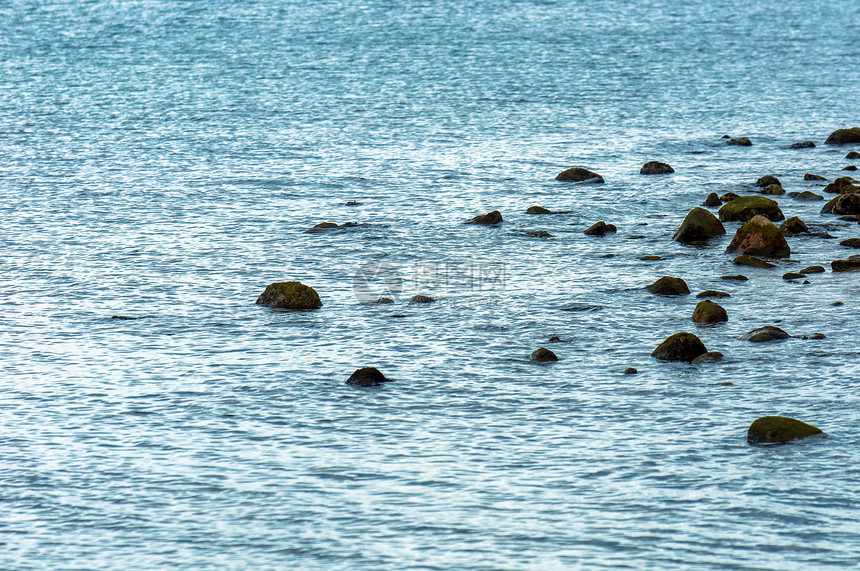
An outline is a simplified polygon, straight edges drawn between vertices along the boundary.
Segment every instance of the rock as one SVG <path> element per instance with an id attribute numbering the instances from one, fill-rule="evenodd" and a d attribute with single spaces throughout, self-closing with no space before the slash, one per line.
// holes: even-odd
<path id="1" fill-rule="evenodd" d="M 716 352 L 708 352 L 700 355 L 691 361 L 692 364 L 699 364 L 712 363 L 722 361 L 724 355 L 720 352 L 714 351 Z"/>
<path id="2" fill-rule="evenodd" d="M 777 203 L 773 200 L 762 196 L 741 196 L 722 206 L 718 212 L 719 219 L 724 222 L 727 221 L 738 221 L 745 222 L 757 215 L 761 215 L 773 221 L 783 220 L 785 218 Z"/>
<path id="3" fill-rule="evenodd" d="M 531 231 L 527 234 L 531 237 L 542 238 L 549 238 L 553 236 L 548 232 L 541 230 L 537 230 L 539 231 Z"/>
<path id="4" fill-rule="evenodd" d="M 698 303 L 692 315 L 692 320 L 697 323 L 709 323 L 724 322 L 728 320 L 727 312 L 723 307 L 709 300 L 704 300 Z"/>
<path id="5" fill-rule="evenodd" d="M 686 332 L 680 332 L 672 335 L 665 340 L 652 352 L 652 356 L 660 360 L 673 361 L 682 361 L 691 362 L 697 357 L 708 352 L 705 346 L 702 342 L 696 335 Z"/>
<path id="6" fill-rule="evenodd" d="M 729 281 L 748 281 L 749 278 L 743 275 L 723 275 L 725 276 L 721 276 L 721 279 Z"/>
<path id="7" fill-rule="evenodd" d="M 807 172 L 804 176 L 804 180 L 809 181 L 826 181 L 826 178 L 822 176 L 814 174 L 808 173 Z"/>
<path id="8" fill-rule="evenodd" d="M 667 174 L 675 172 L 673 168 L 668 164 L 657 161 L 651 161 L 644 164 L 640 170 L 640 174 Z"/>
<path id="9" fill-rule="evenodd" d="M 711 212 L 699 207 L 695 207 L 687 215 L 672 239 L 687 244 L 706 241 L 711 238 L 725 234 L 725 230 L 721 222 Z"/>
<path id="10" fill-rule="evenodd" d="M 639 258 L 640 260 L 645 261 L 658 261 L 663 260 L 665 259 L 660 256 L 654 255 L 647 255 Z"/>
<path id="11" fill-rule="evenodd" d="M 800 273 L 807 275 L 810 274 L 823 273 L 826 271 L 824 267 L 816 265 L 813 265 L 800 270 Z"/>
<path id="12" fill-rule="evenodd" d="M 376 304 L 393 304 L 394 300 L 392 298 L 382 297 L 377 299 L 373 302 Z"/>
<path id="13" fill-rule="evenodd" d="M 419 294 L 412 297 L 409 302 L 411 304 L 426 304 L 433 303 L 437 300 L 431 297 Z"/>
<path id="14" fill-rule="evenodd" d="M 849 194 L 843 194 L 836 197 L 822 207 L 821 213 L 830 213 L 838 215 L 856 215 L 860 214 L 860 194 L 853 193 Z"/>
<path id="15" fill-rule="evenodd" d="M 500 223 L 503 221 L 501 213 L 497 210 L 495 210 L 486 214 L 477 216 L 470 220 L 469 223 L 483 225 L 495 225 Z"/>
<path id="16" fill-rule="evenodd" d="M 765 175 L 760 178 L 756 181 L 755 186 L 760 187 L 765 187 L 773 185 L 781 186 L 779 179 L 772 175 Z"/>
<path id="17" fill-rule="evenodd" d="M 316 291 L 312 288 L 297 281 L 289 281 L 287 282 L 278 282 L 270 284 L 256 300 L 256 304 L 262 305 L 278 309 L 299 310 L 317 309 L 323 305 Z"/>
<path id="18" fill-rule="evenodd" d="M 768 269 L 775 267 L 775 265 L 750 255 L 740 255 L 733 259 L 733 263 L 738 265 L 742 265 L 759 268 Z"/>
<path id="19" fill-rule="evenodd" d="M 603 236 L 607 233 L 614 233 L 618 230 L 613 224 L 607 224 L 603 221 L 599 221 L 584 231 L 585 235 L 598 236 Z"/>
<path id="20" fill-rule="evenodd" d="M 721 202 L 726 203 L 730 202 L 740 196 L 735 193 L 731 192 L 727 192 L 721 196 L 720 197 Z"/>
<path id="21" fill-rule="evenodd" d="M 821 340 L 826 338 L 825 334 L 819 333 L 815 333 L 810 336 L 809 337 L 810 340 Z"/>
<path id="22" fill-rule="evenodd" d="M 531 353 L 530 357 L 530 361 L 535 362 L 553 362 L 558 361 L 558 357 L 551 351 L 545 348 L 541 347 Z"/>
<path id="23" fill-rule="evenodd" d="M 816 146 L 813 141 L 805 141 L 801 142 L 795 143 L 789 146 L 790 149 L 796 149 L 815 148 Z"/>
<path id="24" fill-rule="evenodd" d="M 836 301 L 831 304 L 831 305 L 836 307 L 844 305 L 844 302 L 840 301 Z"/>
<path id="25" fill-rule="evenodd" d="M 356 201 L 349 201 L 344 204 L 347 206 L 359 206 L 363 204 L 362 202 Z"/>
<path id="26" fill-rule="evenodd" d="M 662 277 L 646 288 L 650 292 L 659 295 L 669 296 L 686 295 L 690 293 L 690 290 L 684 280 L 680 278 L 668 276 Z"/>
<path id="27" fill-rule="evenodd" d="M 834 194 L 843 194 L 860 192 L 860 187 L 855 185 L 856 180 L 848 176 L 844 176 L 836 179 L 831 183 L 824 187 L 824 192 Z"/>
<path id="28" fill-rule="evenodd" d="M 752 144 L 751 140 L 746 137 L 741 137 L 739 138 L 732 138 L 727 141 L 726 145 L 743 146 L 751 146 Z"/>
<path id="29" fill-rule="evenodd" d="M 534 215 L 547 214 L 553 213 L 549 210 L 540 206 L 530 206 L 526 211 L 526 214 Z"/>
<path id="30" fill-rule="evenodd" d="M 795 216 L 788 219 L 781 224 L 779 228 L 784 231 L 792 232 L 792 234 L 807 233 L 809 230 L 805 223 L 798 217 Z"/>
<path id="31" fill-rule="evenodd" d="M 592 171 L 583 168 L 575 167 L 563 171 L 556 176 L 556 180 L 561 181 L 583 182 L 596 183 L 603 183 L 605 182 L 602 176 Z"/>
<path id="32" fill-rule="evenodd" d="M 840 170 L 847 171 L 857 171 L 858 169 L 859 168 L 855 165 L 849 165 Z"/>
<path id="33" fill-rule="evenodd" d="M 855 127 L 853 128 L 839 129 L 831 133 L 825 142 L 825 144 L 840 145 L 847 144 L 860 143 L 860 127 Z"/>
<path id="34" fill-rule="evenodd" d="M 317 233 L 321 233 L 331 229 L 335 229 L 339 227 L 337 223 L 324 222 L 316 225 L 304 231 L 309 234 Z"/>
<path id="35" fill-rule="evenodd" d="M 817 194 L 810 191 L 804 191 L 797 194 L 793 197 L 795 200 L 808 201 L 814 201 L 823 200 L 823 196 Z"/>
<path id="36" fill-rule="evenodd" d="M 767 416 L 755 420 L 748 430 L 747 439 L 750 444 L 782 444 L 814 435 L 824 433 L 819 429 L 813 426 L 792 418 L 777 416 Z"/>
<path id="37" fill-rule="evenodd" d="M 780 328 L 773 326 L 765 326 L 751 331 L 744 335 L 741 339 L 753 342 L 766 342 L 786 339 L 790 337 L 790 335 Z"/>
<path id="38" fill-rule="evenodd" d="M 758 215 L 747 222 L 737 230 L 735 236 L 725 251 L 743 254 L 778 258 L 790 256 L 790 248 L 781 230 L 765 217 Z"/>
<path id="39" fill-rule="evenodd" d="M 355 371 L 347 380 L 346 384 L 354 386 L 365 387 L 375 387 L 391 380 L 387 378 L 376 368 L 372 367 L 365 367 Z"/>
<path id="40" fill-rule="evenodd" d="M 765 195 L 782 195 L 786 193 L 783 187 L 777 184 L 773 184 L 763 188 L 760 192 Z"/>
<path id="41" fill-rule="evenodd" d="M 727 381 L 719 383 L 721 387 L 722 386 L 734 386 L 734 383 L 733 383 L 729 381 Z"/>
<path id="42" fill-rule="evenodd" d="M 792 280 L 804 278 L 807 276 L 804 273 L 788 272 L 781 277 L 785 280 Z"/>
<path id="43" fill-rule="evenodd" d="M 638 372 L 637 368 L 629 367 L 624 370 L 624 374 L 628 375 L 633 374 L 637 374 Z"/>
<path id="44" fill-rule="evenodd" d="M 554 335 L 547 340 L 547 342 L 552 343 L 560 342 L 561 340 L 560 336 Z"/>
<path id="45" fill-rule="evenodd" d="M 840 245 L 845 247 L 857 249 L 860 248 L 860 238 L 851 238 L 840 241 Z"/>
<path id="46" fill-rule="evenodd" d="M 718 193 L 712 192 L 706 198 L 702 205 L 708 207 L 718 207 L 722 205 L 722 201 L 717 194 Z"/>
<path id="47" fill-rule="evenodd" d="M 855 271 L 860 270 L 860 259 L 850 260 L 836 260 L 831 263 L 831 267 L 833 272 L 840 272 Z"/>
<path id="48" fill-rule="evenodd" d="M 711 297 L 716 298 L 724 298 L 731 297 L 730 293 L 714 290 L 707 290 L 700 293 L 695 297 L 700 298 L 707 298 Z"/>
<path id="49" fill-rule="evenodd" d="M 846 156 L 845 158 L 848 159 L 857 160 L 855 159 L 860 159 L 860 154 L 856 151 L 850 151 Z"/>

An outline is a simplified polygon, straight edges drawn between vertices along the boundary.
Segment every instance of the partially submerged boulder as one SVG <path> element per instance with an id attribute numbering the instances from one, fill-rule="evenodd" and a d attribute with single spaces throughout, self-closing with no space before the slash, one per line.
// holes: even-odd
<path id="1" fill-rule="evenodd" d="M 667 174 L 676 172 L 669 164 L 657 161 L 651 161 L 644 164 L 640 170 L 640 174 Z"/>
<path id="2" fill-rule="evenodd" d="M 708 352 L 704 344 L 696 335 L 686 332 L 680 332 L 670 336 L 665 340 L 652 352 L 652 356 L 660 360 L 671 361 L 680 361 L 691 362 L 697 357 Z"/>
<path id="3" fill-rule="evenodd" d="M 832 203 L 828 203 L 830 206 L 830 213 L 837 215 L 856 215 L 860 214 L 860 194 L 853 193 L 838 196 Z M 824 213 L 824 209 L 822 209 L 822 213 Z"/>
<path id="4" fill-rule="evenodd" d="M 711 297 L 716 298 L 724 298 L 731 297 L 730 293 L 714 290 L 706 290 L 696 295 L 696 297 L 701 299 L 702 298 L 707 298 Z"/>
<path id="5" fill-rule="evenodd" d="M 833 272 L 842 272 L 855 271 L 860 270 L 860 259 L 849 259 L 847 260 L 835 260 L 831 263 L 831 267 Z"/>
<path id="6" fill-rule="evenodd" d="M 534 215 L 547 214 L 551 214 L 551 211 L 543 207 L 535 205 L 530 207 L 526 210 L 526 214 Z"/>
<path id="7" fill-rule="evenodd" d="M 840 241 L 840 245 L 844 247 L 857 249 L 860 248 L 860 238 L 851 238 Z"/>
<path id="8" fill-rule="evenodd" d="M 826 272 L 825 267 L 818 265 L 813 265 L 800 270 L 800 273 L 807 275 L 812 274 L 822 273 Z"/>
<path id="9" fill-rule="evenodd" d="M 782 444 L 818 434 L 824 433 L 816 427 L 792 418 L 777 416 L 767 416 L 755 420 L 748 430 L 747 439 L 750 444 Z"/>
<path id="10" fill-rule="evenodd" d="M 765 195 L 781 195 L 785 194 L 785 191 L 781 185 L 777 184 L 773 184 L 763 188 L 760 192 Z"/>
<path id="11" fill-rule="evenodd" d="M 860 127 L 838 129 L 830 134 L 825 143 L 826 144 L 838 145 L 860 143 Z"/>
<path id="12" fill-rule="evenodd" d="M 709 300 L 703 300 L 697 304 L 692 316 L 692 320 L 697 323 L 711 323 L 724 322 L 728 320 L 727 312 L 723 307 Z"/>
<path id="13" fill-rule="evenodd" d="M 530 357 L 530 361 L 535 362 L 553 362 L 558 361 L 558 357 L 551 350 L 541 347 L 531 353 Z"/>
<path id="14" fill-rule="evenodd" d="M 411 304 L 428 304 L 433 303 L 437 300 L 429 296 L 419 294 L 412 297 L 409 302 Z"/>
<path id="15" fill-rule="evenodd" d="M 792 197 L 796 200 L 805 201 L 814 201 L 823 200 L 823 196 L 817 194 L 810 191 L 803 191 Z"/>
<path id="16" fill-rule="evenodd" d="M 753 330 L 744 335 L 741 339 L 753 342 L 767 342 L 786 339 L 791 337 L 787 332 L 775 326 L 765 326 Z"/>
<path id="17" fill-rule="evenodd" d="M 708 352 L 700 355 L 691 361 L 691 364 L 699 364 L 712 363 L 722 361 L 724 355 L 718 351 Z"/>
<path id="18" fill-rule="evenodd" d="M 714 237 L 720 236 L 725 234 L 725 228 L 718 218 L 704 208 L 696 207 L 691 210 L 687 215 L 672 239 L 685 244 L 703 242 Z"/>
<path id="19" fill-rule="evenodd" d="M 706 198 L 702 205 L 710 208 L 722 206 L 722 202 L 719 196 L 715 192 L 711 192 Z"/>
<path id="20" fill-rule="evenodd" d="M 809 230 L 806 224 L 798 217 L 794 216 L 786 220 L 781 224 L 779 228 L 785 232 L 790 232 L 791 234 L 808 233 Z"/>
<path id="21" fill-rule="evenodd" d="M 810 173 L 806 173 L 804 176 L 804 180 L 807 181 L 826 181 L 826 178 L 822 176 Z"/>
<path id="22" fill-rule="evenodd" d="M 741 196 L 723 205 L 718 212 L 719 219 L 724 222 L 727 221 L 738 221 L 745 222 L 757 215 L 764 216 L 772 221 L 779 221 L 785 218 L 777 203 L 773 200 L 762 196 Z"/>
<path id="23" fill-rule="evenodd" d="M 766 175 L 761 177 L 756 181 L 755 186 L 760 187 L 767 187 L 773 185 L 781 186 L 781 183 L 778 178 L 772 175 Z"/>
<path id="24" fill-rule="evenodd" d="M 278 309 L 299 310 L 305 310 L 316 309 L 322 306 L 319 296 L 314 289 L 297 281 L 289 281 L 285 282 L 278 282 L 270 284 L 258 298 L 255 303 L 261 305 Z"/>
<path id="25" fill-rule="evenodd" d="M 305 229 L 305 233 L 312 234 L 325 232 L 325 231 L 338 228 L 339 226 L 338 224 L 329 222 L 323 222 L 316 225 L 306 230 Z"/>
<path id="26" fill-rule="evenodd" d="M 775 265 L 750 255 L 744 254 L 736 257 L 732 260 L 734 264 L 760 268 L 765 269 L 769 269 L 775 267 Z"/>
<path id="27" fill-rule="evenodd" d="M 751 140 L 747 137 L 741 137 L 737 138 L 733 138 L 729 139 L 726 143 L 727 145 L 742 146 L 751 146 L 752 144 Z"/>
<path id="28" fill-rule="evenodd" d="M 561 172 L 556 176 L 556 180 L 561 181 L 578 182 L 601 183 L 605 182 L 602 176 L 594 172 L 584 168 L 574 167 Z"/>
<path id="29" fill-rule="evenodd" d="M 608 233 L 613 233 L 617 232 L 616 226 L 611 224 L 607 224 L 603 221 L 599 221 L 588 228 L 583 232 L 587 235 L 594 236 L 603 236 Z"/>
<path id="30" fill-rule="evenodd" d="M 833 194 L 860 193 L 860 186 L 855 185 L 856 180 L 849 176 L 844 176 L 836 179 L 828 185 L 824 187 L 824 192 Z"/>
<path id="31" fill-rule="evenodd" d="M 645 288 L 650 292 L 659 295 L 668 296 L 687 295 L 691 292 L 684 280 L 680 278 L 668 276 L 664 276 Z"/>
<path id="32" fill-rule="evenodd" d="M 385 382 L 389 382 L 392 380 L 387 378 L 375 367 L 365 367 L 355 371 L 347 380 L 346 384 L 354 386 L 365 387 L 372 387 L 379 386 Z"/>
<path id="33" fill-rule="evenodd" d="M 726 252 L 778 258 L 790 256 L 790 249 L 783 232 L 764 216 L 757 215 L 740 227 L 726 250 Z"/>
<path id="34" fill-rule="evenodd" d="M 470 220 L 469 223 L 481 225 L 495 225 L 500 223 L 503 221 L 501 213 L 497 210 L 495 210 L 486 214 L 477 216 Z"/>
<path id="35" fill-rule="evenodd" d="M 802 142 L 794 143 L 789 146 L 790 149 L 796 149 L 815 148 L 816 146 L 813 141 L 804 141 Z"/>
<path id="36" fill-rule="evenodd" d="M 846 157 L 844 158 L 853 160 L 860 159 L 860 152 L 855 151 L 851 151 L 846 155 Z"/>
<path id="37" fill-rule="evenodd" d="M 719 197 L 722 203 L 728 203 L 740 196 L 733 192 L 726 192 L 726 193 Z"/>

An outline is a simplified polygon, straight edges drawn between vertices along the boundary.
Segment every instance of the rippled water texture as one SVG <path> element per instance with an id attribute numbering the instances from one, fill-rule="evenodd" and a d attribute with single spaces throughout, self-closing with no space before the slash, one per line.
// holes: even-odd
<path id="1" fill-rule="evenodd" d="M 838 241 L 860 235 L 860 225 L 819 214 L 821 204 L 776 197 L 784 212 L 835 238 L 791 237 L 792 258 L 772 270 L 735 267 L 724 250 L 735 230 L 703 247 L 682 246 L 670 239 L 686 213 L 710 192 L 748 194 L 758 176 L 775 173 L 788 191 L 823 190 L 802 175 L 841 176 L 849 149 L 822 144 L 832 129 L 860 125 L 860 4 L 853 2 L 535 1 L 473 2 L 187 2 L 0 2 L 0 365 L 3 371 L 0 395 L 0 568 L 322 568 L 326 569 L 693 568 L 854 568 L 860 559 L 857 320 L 860 273 L 811 274 L 808 285 L 782 280 L 782 273 L 851 255 Z M 723 289 L 730 321 L 710 327 L 690 322 L 696 295 L 662 299 L 641 289 L 662 275 L 683 276 L 692 290 Z M 765 449 L 745 443 L 748 424 L 761 415 L 790 415 L 820 427 L 828 436 Z M 687 330 L 727 357 L 721 364 L 693 365 L 656 362 L 649 354 L 668 334 Z M 325 305 L 313 312 L 276 312 L 253 304 L 268 283 L 296 279 L 317 289 Z M 827 338 L 752 344 L 738 337 L 762 325 L 778 325 L 797 337 L 822 332 Z M 375 365 L 395 381 L 373 390 L 344 385 L 350 372 Z M 602 173 L 604 185 L 556 183 L 556 173 L 576 165 Z M 536 366 L 527 357 L 553 334 L 558 363 Z M 463 221 L 498 208 L 506 221 L 497 227 L 466 226 Z M 676 174 L 645 177 L 638 170 L 649 159 L 669 162 Z M 597 239 L 581 232 L 599 219 L 617 225 L 618 233 Z M 303 231 L 324 221 L 354 226 L 311 235 Z M 535 203 L 565 213 L 530 217 L 524 210 Z M 752 147 L 726 146 L 722 134 L 752 138 Z M 435 305 L 408 305 L 413 294 L 433 295 Z M 393 296 L 394 305 L 365 303 L 379 295 Z M 795 151 L 787 146 L 807 139 L 819 146 Z M 719 277 L 739 272 L 750 281 L 729 283 Z"/>

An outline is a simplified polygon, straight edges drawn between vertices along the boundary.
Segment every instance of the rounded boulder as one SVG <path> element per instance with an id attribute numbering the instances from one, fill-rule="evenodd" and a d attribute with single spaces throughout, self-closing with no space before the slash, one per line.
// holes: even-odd
<path id="1" fill-rule="evenodd" d="M 830 134 L 824 144 L 838 145 L 860 143 L 860 127 L 854 127 L 852 128 L 838 129 Z"/>
<path id="2" fill-rule="evenodd" d="M 556 176 L 556 180 L 570 182 L 580 182 L 601 183 L 605 182 L 602 176 L 594 172 L 584 168 L 574 167 L 561 172 Z"/>
<path id="3" fill-rule="evenodd" d="M 322 306 L 319 296 L 313 288 L 296 281 L 290 281 L 286 282 L 278 282 L 270 284 L 258 298 L 255 303 L 261 305 L 278 309 L 299 310 L 305 310 L 316 309 Z"/>
<path id="4" fill-rule="evenodd" d="M 748 429 L 747 439 L 750 444 L 782 444 L 819 434 L 824 433 L 816 427 L 792 418 L 777 416 L 767 416 L 756 419 Z"/>
<path id="5" fill-rule="evenodd" d="M 691 362 L 697 357 L 708 352 L 704 344 L 696 335 L 686 332 L 680 332 L 670 336 L 665 340 L 652 352 L 652 356 L 660 360 L 671 361 L 680 361 Z"/>
<path id="6" fill-rule="evenodd" d="M 790 256 L 790 248 L 782 231 L 773 224 L 770 220 L 763 216 L 757 215 L 740 227 L 725 252 L 732 252 L 754 256 L 761 256 L 778 258 Z"/>
<path id="7" fill-rule="evenodd" d="M 669 296 L 688 295 L 690 291 L 685 281 L 680 278 L 668 276 L 662 277 L 646 288 L 650 292 L 658 295 Z"/>
<path id="8" fill-rule="evenodd" d="M 700 207 L 696 207 L 689 212 L 673 237 L 674 240 L 685 244 L 703 242 L 726 233 L 723 225 L 717 217 L 707 210 Z"/>
<path id="9" fill-rule="evenodd" d="M 764 216 L 772 221 L 779 221 L 785 218 L 777 203 L 773 200 L 762 196 L 740 196 L 722 206 L 718 212 L 719 219 L 724 222 L 729 221 L 738 221 L 745 222 L 758 215 Z"/>
<path id="10" fill-rule="evenodd" d="M 728 320 L 728 316 L 726 310 L 720 305 L 709 300 L 703 300 L 697 304 L 692 316 L 692 320 L 697 323 L 713 323 L 724 322 Z"/>

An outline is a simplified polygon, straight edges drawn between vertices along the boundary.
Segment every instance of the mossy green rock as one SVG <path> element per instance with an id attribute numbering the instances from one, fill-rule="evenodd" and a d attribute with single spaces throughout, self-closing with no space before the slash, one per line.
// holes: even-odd
<path id="1" fill-rule="evenodd" d="M 279 309 L 300 310 L 316 309 L 322 306 L 319 296 L 314 289 L 297 281 L 271 283 L 256 300 L 256 304 Z"/>
<path id="2" fill-rule="evenodd" d="M 584 168 L 574 167 L 561 172 L 556 176 L 556 180 L 560 181 L 579 182 L 604 183 L 605 182 L 602 176 L 594 172 Z"/>
<path id="3" fill-rule="evenodd" d="M 673 361 L 680 361 L 691 362 L 697 357 L 708 352 L 704 344 L 696 335 L 686 332 L 681 332 L 670 336 L 665 340 L 652 352 L 652 356 L 660 360 Z"/>
<path id="4" fill-rule="evenodd" d="M 534 215 L 547 214 L 551 214 L 551 211 L 543 207 L 535 205 L 530 207 L 526 210 L 526 214 Z"/>
<path id="5" fill-rule="evenodd" d="M 836 145 L 860 143 L 860 127 L 855 127 L 853 128 L 839 129 L 831 133 L 825 142 L 825 144 L 832 144 Z"/>
<path id="6" fill-rule="evenodd" d="M 685 244 L 703 242 L 714 237 L 720 236 L 725 234 L 725 228 L 718 218 L 706 209 L 699 207 L 695 207 L 689 212 L 673 237 L 674 240 Z"/>
<path id="7" fill-rule="evenodd" d="M 503 221 L 501 213 L 497 210 L 495 210 L 486 214 L 477 216 L 471 219 L 470 223 L 474 224 L 483 225 L 495 225 L 500 223 Z"/>
<path id="8" fill-rule="evenodd" d="M 766 195 L 782 195 L 786 193 L 783 187 L 777 184 L 773 184 L 763 188 L 760 192 Z"/>
<path id="9" fill-rule="evenodd" d="M 748 430 L 747 439 L 750 444 L 769 444 L 786 443 L 818 434 L 824 433 L 816 427 L 792 418 L 777 416 L 767 416 L 755 420 Z"/>
<path id="10" fill-rule="evenodd" d="M 757 215 L 764 216 L 773 221 L 783 220 L 785 218 L 777 203 L 773 200 L 762 196 L 740 196 L 722 206 L 718 212 L 719 219 L 722 221 L 740 221 L 745 222 Z"/>
<path id="11" fill-rule="evenodd" d="M 686 295 L 690 293 L 690 291 L 685 281 L 680 278 L 668 276 L 662 277 L 646 288 L 650 292 L 659 295 L 669 296 Z"/>
<path id="12" fill-rule="evenodd" d="M 782 231 L 773 224 L 770 220 L 763 216 L 757 215 L 740 227 L 726 251 L 755 256 L 761 256 L 778 258 L 790 256 L 790 248 Z"/>
<path id="13" fill-rule="evenodd" d="M 856 193 L 860 192 L 860 186 L 855 185 L 856 180 L 848 176 L 843 177 L 839 177 L 823 188 L 824 192 L 832 194 L 841 194 Z"/>
<path id="14" fill-rule="evenodd" d="M 697 323 L 714 323 L 728 321 L 728 316 L 726 310 L 721 306 L 709 300 L 703 300 L 697 304 L 692 316 L 692 320 Z"/>

